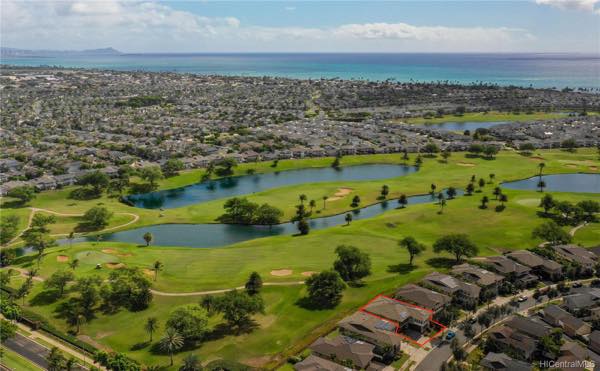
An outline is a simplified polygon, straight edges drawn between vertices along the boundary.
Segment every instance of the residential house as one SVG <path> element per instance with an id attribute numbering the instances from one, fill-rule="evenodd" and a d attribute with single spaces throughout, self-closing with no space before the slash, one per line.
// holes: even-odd
<path id="1" fill-rule="evenodd" d="M 448 296 L 428 289 L 423 287 L 412 284 L 407 284 L 396 291 L 395 296 L 398 299 L 412 303 L 431 310 L 435 313 L 440 312 L 445 306 L 451 302 L 451 298 Z"/>
<path id="2" fill-rule="evenodd" d="M 475 284 L 466 282 L 449 275 L 436 272 L 433 272 L 426 276 L 422 281 L 425 285 L 439 291 L 452 296 L 458 303 L 467 305 L 468 306 L 475 306 L 478 302 L 481 288 Z"/>
<path id="3" fill-rule="evenodd" d="M 529 287 L 538 282 L 538 277 L 532 274 L 531 273 L 531 268 L 521 264 L 504 256 L 494 256 L 486 258 L 485 262 L 490 266 L 498 273 L 512 280 L 516 284 L 522 287 Z"/>
<path id="4" fill-rule="evenodd" d="M 293 368 L 297 371 L 351 371 L 352 369 L 338 364 L 331 361 L 314 355 L 311 355 L 302 361 L 295 364 Z"/>
<path id="5" fill-rule="evenodd" d="M 480 362 L 480 366 L 487 371 L 531 371 L 532 367 L 531 365 L 522 361 L 516 360 L 509 356 L 504 353 L 499 353 L 489 352 Z"/>
<path id="6" fill-rule="evenodd" d="M 582 288 L 572 289 L 573 294 L 568 295 L 563 297 L 564 306 L 569 312 L 574 314 L 577 316 L 587 316 L 592 309 L 600 306 L 600 289 L 591 287 L 580 287 Z"/>
<path id="7" fill-rule="evenodd" d="M 588 339 L 589 341 L 589 349 L 595 352 L 600 354 L 600 331 L 596 330 L 594 330 L 590 335 Z"/>
<path id="8" fill-rule="evenodd" d="M 452 267 L 451 273 L 469 282 L 475 283 L 483 289 L 481 294 L 485 291 L 497 295 L 498 290 L 498 286 L 504 279 L 504 277 L 479 267 L 466 263 Z"/>
<path id="9" fill-rule="evenodd" d="M 508 351 L 512 354 L 517 354 L 521 359 L 530 360 L 537 348 L 537 343 L 535 339 L 522 333 L 507 325 L 503 325 L 491 329 L 488 333 L 488 340 L 494 343 L 496 347 L 505 351 Z"/>
<path id="10" fill-rule="evenodd" d="M 543 309 L 542 313 L 543 315 L 544 321 L 553 326 L 562 328 L 567 335 L 571 337 L 582 337 L 591 334 L 591 326 L 587 323 L 559 307 L 555 305 L 549 305 Z"/>
<path id="11" fill-rule="evenodd" d="M 367 368 L 375 356 L 373 352 L 375 346 L 371 344 L 344 336 L 340 336 L 330 339 L 321 337 L 314 342 L 309 348 L 314 354 L 323 358 L 346 364 L 350 364 L 359 369 L 363 369 Z"/>
<path id="12" fill-rule="evenodd" d="M 509 253 L 505 256 L 516 261 L 519 263 L 532 268 L 534 273 L 552 280 L 558 280 L 562 275 L 562 266 L 556 262 L 545 258 L 526 250 L 520 250 Z"/>
<path id="13" fill-rule="evenodd" d="M 586 361 L 589 357 L 589 351 L 574 341 L 567 341 L 560 347 L 560 354 L 556 362 L 557 364 L 564 365 L 560 367 L 561 370 L 566 371 L 581 371 L 586 369 Z"/>
<path id="14" fill-rule="evenodd" d="M 568 261 L 577 263 L 586 269 L 591 270 L 594 268 L 597 259 L 597 255 L 590 251 L 584 248 L 580 247 L 576 245 L 558 245 L 553 247 L 554 251 L 562 258 Z"/>
<path id="15" fill-rule="evenodd" d="M 416 307 L 407 303 L 403 303 L 397 300 L 388 297 L 380 296 L 368 304 L 364 309 L 365 311 L 395 322 L 400 329 L 411 327 L 423 332 L 427 331 L 429 327 L 431 312 Z"/>
<path id="16" fill-rule="evenodd" d="M 337 324 L 342 334 L 347 334 L 358 339 L 366 341 L 379 347 L 392 346 L 400 346 L 402 339 L 396 332 L 397 328 L 393 322 L 377 317 L 361 311 L 358 311 L 342 320 Z"/>

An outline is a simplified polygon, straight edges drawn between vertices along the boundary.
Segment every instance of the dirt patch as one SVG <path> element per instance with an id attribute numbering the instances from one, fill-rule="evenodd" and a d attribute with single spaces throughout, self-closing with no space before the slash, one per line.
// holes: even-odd
<path id="1" fill-rule="evenodd" d="M 312 271 L 306 271 L 301 273 L 302 276 L 309 277 L 318 272 Z"/>
<path id="2" fill-rule="evenodd" d="M 99 349 L 104 350 L 111 353 L 112 349 L 111 348 L 104 345 L 98 342 L 97 342 L 89 336 L 87 335 L 78 335 L 77 338 L 82 341 L 91 345 Z"/>
<path id="3" fill-rule="evenodd" d="M 102 339 L 103 338 L 111 335 L 115 333 L 112 331 L 108 331 L 110 332 L 101 332 L 96 335 L 97 340 L 98 339 Z"/>
<path id="4" fill-rule="evenodd" d="M 262 357 L 251 358 L 244 360 L 243 363 L 249 366 L 256 368 L 261 368 L 267 364 L 271 361 L 271 357 L 269 356 L 260 356 Z"/>
<path id="5" fill-rule="evenodd" d="M 329 201 L 333 201 L 341 199 L 352 193 L 353 189 L 352 188 L 348 188 L 342 187 L 343 188 L 339 188 L 333 196 L 328 199 Z"/>
<path id="6" fill-rule="evenodd" d="M 593 171 L 598 171 L 598 167 L 596 166 L 590 166 L 589 169 Z"/>
<path id="7" fill-rule="evenodd" d="M 528 158 L 532 161 L 540 162 L 538 161 L 544 161 L 544 158 L 537 156 L 533 156 Z"/>
<path id="8" fill-rule="evenodd" d="M 143 273 L 149 276 L 155 277 L 154 276 L 154 271 L 150 269 L 144 268 L 143 271 Z"/>
<path id="9" fill-rule="evenodd" d="M 65 255 L 58 255 L 56 258 L 57 262 L 67 262 L 69 261 L 69 257 Z"/>
<path id="10" fill-rule="evenodd" d="M 269 273 L 273 276 L 288 276 L 292 274 L 293 272 L 292 270 L 288 269 L 279 269 L 277 270 L 273 270 Z"/>
<path id="11" fill-rule="evenodd" d="M 111 254 L 117 254 L 117 251 L 113 249 L 108 248 L 110 249 L 106 249 L 100 250 L 104 253 Z"/>
<path id="12" fill-rule="evenodd" d="M 462 162 L 458 162 L 457 164 L 458 166 L 467 167 L 472 167 L 476 166 L 475 164 L 471 163 Z"/>
<path id="13" fill-rule="evenodd" d="M 121 263 L 116 263 L 112 262 L 110 263 L 106 263 L 107 268 L 112 269 L 120 269 L 125 267 L 125 264 Z"/>

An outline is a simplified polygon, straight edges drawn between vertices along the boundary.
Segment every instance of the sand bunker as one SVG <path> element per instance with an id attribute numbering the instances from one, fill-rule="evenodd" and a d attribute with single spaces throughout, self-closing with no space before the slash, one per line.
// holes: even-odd
<path id="1" fill-rule="evenodd" d="M 154 277 L 154 271 L 150 269 L 145 268 L 144 270 L 143 268 L 143 272 L 147 275 Z"/>
<path id="2" fill-rule="evenodd" d="M 120 269 L 125 267 L 125 264 L 121 263 L 106 263 L 107 268 L 112 269 Z"/>
<path id="3" fill-rule="evenodd" d="M 589 169 L 593 171 L 597 171 L 598 169 L 598 167 L 596 166 L 590 166 Z"/>
<path id="4" fill-rule="evenodd" d="M 336 192 L 333 197 L 331 197 L 327 200 L 332 201 L 338 200 L 343 198 L 352 192 L 354 190 L 351 188 L 339 188 Z"/>
<path id="5" fill-rule="evenodd" d="M 106 249 L 100 250 L 104 253 L 111 254 L 117 254 L 117 251 L 113 249 L 108 248 L 110 249 Z"/>
<path id="6" fill-rule="evenodd" d="M 544 158 L 537 156 L 533 156 L 528 158 L 531 160 L 534 161 L 544 161 Z"/>
<path id="7" fill-rule="evenodd" d="M 57 262 L 65 262 L 69 261 L 69 257 L 65 255 L 58 255 L 56 258 Z"/>
<path id="8" fill-rule="evenodd" d="M 472 167 L 477 166 L 473 163 L 459 162 L 456 164 L 459 166 L 468 167 Z"/>
<path id="9" fill-rule="evenodd" d="M 318 272 L 312 271 L 306 271 L 301 273 L 302 276 L 309 277 Z"/>
<path id="10" fill-rule="evenodd" d="M 277 270 L 273 270 L 269 273 L 273 276 L 287 276 L 291 275 L 293 271 L 289 269 L 281 269 Z"/>

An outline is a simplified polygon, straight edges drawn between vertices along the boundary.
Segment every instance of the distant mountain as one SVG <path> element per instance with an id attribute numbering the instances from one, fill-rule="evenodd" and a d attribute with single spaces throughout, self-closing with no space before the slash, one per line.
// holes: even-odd
<path id="1" fill-rule="evenodd" d="M 87 56 L 110 55 L 119 55 L 123 53 L 111 47 L 106 48 L 83 50 L 32 50 L 4 47 L 0 47 L 0 57 L 45 57 L 68 56 Z"/>

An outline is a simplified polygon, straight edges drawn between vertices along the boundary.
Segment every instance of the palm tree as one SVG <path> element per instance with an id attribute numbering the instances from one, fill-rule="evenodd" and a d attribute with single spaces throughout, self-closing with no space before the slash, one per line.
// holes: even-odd
<path id="1" fill-rule="evenodd" d="M 168 328 L 164 336 L 161 340 L 159 344 L 160 348 L 164 351 L 168 352 L 170 356 L 170 366 L 173 366 L 173 353 L 178 350 L 182 348 L 184 341 L 183 337 L 173 328 Z"/>
<path id="2" fill-rule="evenodd" d="M 299 199 L 301 203 L 302 205 L 304 201 L 307 200 L 307 196 L 305 194 L 301 194 L 299 197 Z"/>
<path id="3" fill-rule="evenodd" d="M 544 192 L 543 191 L 546 186 L 546 185 L 545 181 L 541 180 L 540 179 L 537 185 L 537 188 L 538 186 L 540 192 Z"/>
<path id="4" fill-rule="evenodd" d="M 502 194 L 499 195 L 499 199 L 500 201 L 502 206 L 504 207 L 504 203 L 509 201 L 507 196 L 508 195 Z"/>
<path id="5" fill-rule="evenodd" d="M 348 213 L 345 216 L 345 220 L 347 223 L 347 225 L 351 225 L 350 224 L 352 220 L 353 219 L 352 214 Z"/>
<path id="6" fill-rule="evenodd" d="M 447 188 L 446 193 L 449 199 L 453 199 L 456 195 L 457 193 L 456 188 L 452 187 L 448 187 L 448 190 Z"/>
<path id="7" fill-rule="evenodd" d="M 183 361 L 183 365 L 180 367 L 179 371 L 198 371 L 201 369 L 200 364 L 198 357 L 194 354 L 189 354 L 189 355 L 185 357 Z"/>
<path id="8" fill-rule="evenodd" d="M 490 173 L 489 175 L 490 181 L 490 183 L 494 183 L 493 182 L 495 178 L 495 174 L 494 173 Z"/>
<path id="9" fill-rule="evenodd" d="M 158 280 L 157 279 L 158 272 L 164 267 L 163 263 L 162 263 L 159 261 L 155 261 L 153 265 L 154 277 L 154 281 Z"/>
<path id="10" fill-rule="evenodd" d="M 326 207 L 326 202 L 328 198 L 328 196 L 324 196 L 322 197 L 323 201 L 323 209 L 327 208 Z"/>
<path id="11" fill-rule="evenodd" d="M 69 248 L 72 247 L 72 242 L 74 238 L 74 232 L 72 231 L 68 234 L 67 238 L 69 242 Z"/>
<path id="12" fill-rule="evenodd" d="M 158 329 L 158 321 L 156 317 L 149 317 L 146 322 L 145 327 L 144 327 L 147 333 L 148 332 L 150 336 L 150 338 L 149 342 L 152 342 L 153 337 L 153 333 Z"/>
<path id="13" fill-rule="evenodd" d="M 442 214 L 443 212 L 443 210 L 446 204 L 446 200 L 444 195 L 441 191 L 438 196 L 439 203 L 441 208 L 439 213 Z"/>
<path id="14" fill-rule="evenodd" d="M 496 200 L 498 200 L 498 198 L 501 194 L 501 188 L 499 187 L 495 187 L 493 192 L 493 196 L 494 195 Z"/>
<path id="15" fill-rule="evenodd" d="M 74 270 L 78 267 L 79 263 L 79 259 L 75 259 L 70 262 L 69 263 L 69 267 L 73 270 Z"/>
<path id="16" fill-rule="evenodd" d="M 483 209 L 487 208 L 487 203 L 489 202 L 489 198 L 486 196 L 484 196 L 481 200 L 481 208 Z"/>
<path id="17" fill-rule="evenodd" d="M 81 313 L 80 313 L 76 315 L 75 322 L 76 326 L 76 330 L 75 334 L 77 334 L 79 333 L 81 324 L 85 323 L 86 319 L 86 317 Z"/>
<path id="18" fill-rule="evenodd" d="M 143 236 L 144 241 L 145 239 L 146 245 L 147 246 L 151 245 L 150 244 L 153 240 L 153 234 L 150 232 L 146 232 Z"/>
<path id="19" fill-rule="evenodd" d="M 546 163 L 542 162 L 538 164 L 539 172 L 539 177 L 541 178 L 544 167 L 545 169 L 545 164 Z"/>
<path id="20" fill-rule="evenodd" d="M 312 213 L 313 208 L 316 207 L 316 201 L 313 199 L 311 199 L 309 203 L 309 205 L 311 213 Z"/>
<path id="21" fill-rule="evenodd" d="M 434 195 L 435 191 L 437 187 L 435 184 L 431 184 L 430 187 L 430 194 L 433 195 Z"/>
<path id="22" fill-rule="evenodd" d="M 385 185 L 383 185 L 381 190 L 381 194 L 382 198 L 386 198 L 389 193 L 389 186 Z"/>

